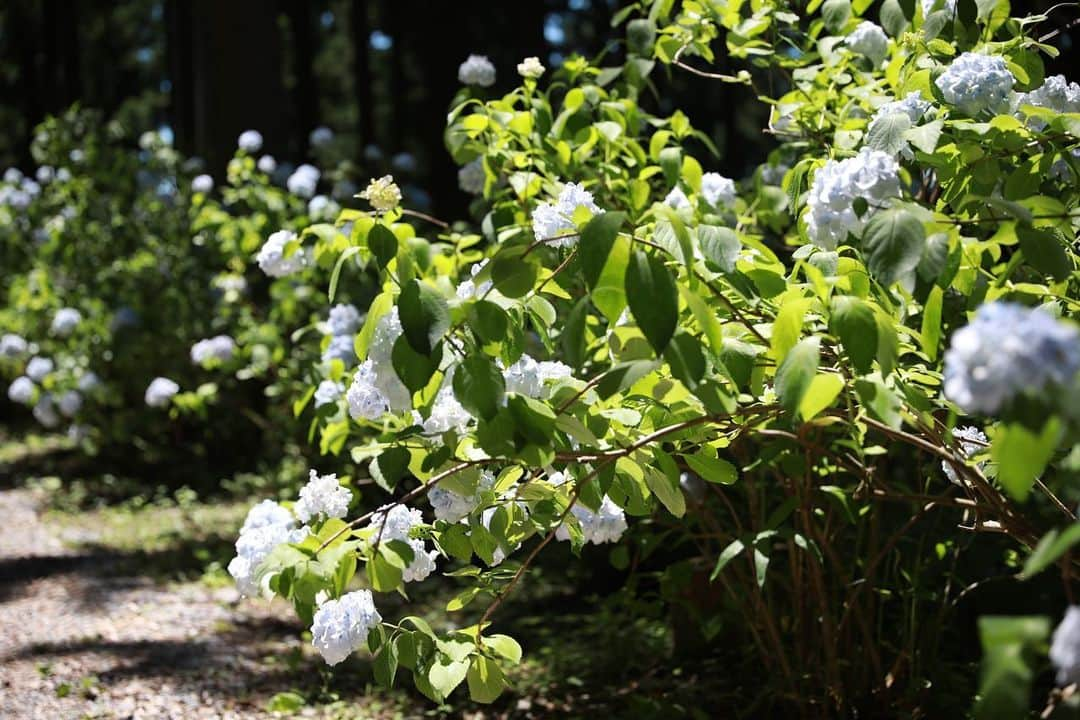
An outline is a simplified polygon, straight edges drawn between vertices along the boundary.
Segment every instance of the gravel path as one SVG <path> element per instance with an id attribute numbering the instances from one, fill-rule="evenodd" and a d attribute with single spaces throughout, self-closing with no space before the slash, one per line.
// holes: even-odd
<path id="1" fill-rule="evenodd" d="M 304 656 L 298 629 L 292 625 L 288 608 L 239 599 L 235 589 L 214 589 L 200 583 L 161 585 L 147 578 L 123 573 L 123 556 L 67 549 L 57 530 L 43 523 L 34 493 L 24 490 L 1 490 L 0 495 L 0 616 L 0 717 L 7 719 L 157 718 L 253 718 L 276 717 L 264 711 L 268 697 L 301 683 L 319 683 L 318 672 Z"/>

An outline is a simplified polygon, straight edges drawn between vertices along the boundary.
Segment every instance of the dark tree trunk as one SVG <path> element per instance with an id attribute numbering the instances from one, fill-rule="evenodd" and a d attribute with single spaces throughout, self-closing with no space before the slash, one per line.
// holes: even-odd
<path id="1" fill-rule="evenodd" d="M 313 8 L 306 0 L 287 0 L 285 7 L 289 18 L 294 52 L 294 75 L 295 85 L 292 89 L 292 99 L 299 134 L 298 158 L 307 154 L 309 133 L 318 125 L 319 119 L 318 99 L 319 95 L 314 70 L 315 48 L 315 29 L 312 20 Z"/>
<path id="2" fill-rule="evenodd" d="M 353 83 L 355 99 L 357 104 L 357 121 L 356 128 L 358 161 L 362 162 L 363 148 L 374 139 L 374 119 L 373 96 L 371 89 L 370 62 L 370 37 L 371 29 L 369 15 L 369 4 L 364 0 L 353 0 L 350 13 L 351 33 L 353 48 Z"/>

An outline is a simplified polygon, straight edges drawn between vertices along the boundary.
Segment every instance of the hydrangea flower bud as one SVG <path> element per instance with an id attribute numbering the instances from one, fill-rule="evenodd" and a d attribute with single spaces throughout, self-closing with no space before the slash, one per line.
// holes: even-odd
<path id="1" fill-rule="evenodd" d="M 520 76 L 524 78 L 529 78 L 536 79 L 543 75 L 545 68 L 540 62 L 538 57 L 533 56 L 525 58 L 522 62 L 517 65 L 517 70 Z"/>
<path id="2" fill-rule="evenodd" d="M 496 69 L 487 56 L 472 54 L 458 67 L 458 79 L 462 84 L 483 87 L 491 87 L 496 81 Z"/>

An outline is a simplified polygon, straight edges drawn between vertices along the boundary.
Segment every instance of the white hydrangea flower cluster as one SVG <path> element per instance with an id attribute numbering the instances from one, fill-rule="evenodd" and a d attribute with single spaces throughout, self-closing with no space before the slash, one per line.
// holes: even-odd
<path id="1" fill-rule="evenodd" d="M 437 485 L 428 492 L 428 499 L 432 507 L 436 519 L 449 523 L 456 523 L 461 521 L 476 509 L 481 501 L 481 492 L 489 490 L 495 485 L 496 477 L 491 471 L 483 470 L 480 475 L 475 493 L 471 496 L 466 496 Z"/>
<path id="2" fill-rule="evenodd" d="M 311 468 L 308 483 L 300 490 L 299 499 L 294 506 L 294 512 L 301 522 L 307 523 L 317 519 L 342 518 L 347 514 L 349 504 L 352 498 L 352 492 L 341 485 L 338 480 L 336 474 L 320 475 Z"/>
<path id="3" fill-rule="evenodd" d="M 56 405 L 53 397 L 50 393 L 46 393 L 40 396 L 32 411 L 34 418 L 42 425 L 47 428 L 53 428 L 60 424 L 60 417 L 57 413 Z"/>
<path id="4" fill-rule="evenodd" d="M 424 540 L 417 538 L 410 538 L 410 532 L 416 526 L 423 524 L 422 513 L 416 509 L 411 509 L 401 505 L 394 505 L 390 507 L 385 506 L 374 514 L 368 528 L 372 531 L 371 539 L 380 538 L 380 542 L 398 540 L 407 543 L 413 552 L 414 558 L 408 567 L 403 570 L 403 578 L 405 582 L 420 582 L 427 578 L 435 569 L 435 559 L 438 555 L 438 550 L 427 551 Z"/>
<path id="5" fill-rule="evenodd" d="M 863 21 L 846 37 L 845 43 L 852 51 L 869 59 L 875 66 L 880 65 L 888 53 L 888 37 L 882 28 L 870 21 Z"/>
<path id="6" fill-rule="evenodd" d="M 87 371 L 81 374 L 77 382 L 77 387 L 80 392 L 87 394 L 96 391 L 101 385 L 101 380 L 93 371 Z"/>
<path id="7" fill-rule="evenodd" d="M 1016 114 L 1023 119 L 1025 116 L 1020 106 L 1027 105 L 1048 109 L 1060 113 L 1080 113 L 1080 85 L 1074 82 L 1069 82 L 1063 75 L 1056 75 L 1045 79 L 1044 83 L 1038 88 L 1029 92 L 1016 94 L 1012 104 L 1017 108 Z M 1029 127 L 1037 131 L 1043 130 L 1047 124 L 1043 119 L 1029 116 L 1026 120 Z"/>
<path id="8" fill-rule="evenodd" d="M 559 238 L 548 244 L 554 247 L 570 247 L 577 243 L 577 227 L 573 219 L 575 211 L 580 207 L 584 207 L 593 214 L 599 213 L 600 209 L 595 203 L 593 195 L 580 184 L 567 183 L 562 189 L 555 203 L 543 202 L 536 206 L 532 214 L 532 227 L 537 241 L 546 241 Z"/>
<path id="9" fill-rule="evenodd" d="M 5 333 L 0 339 L 0 357 L 9 358 L 18 358 L 28 351 L 29 345 L 25 338 L 19 335 L 12 333 Z"/>
<path id="10" fill-rule="evenodd" d="M 279 278 L 295 274 L 309 265 L 309 249 L 301 247 L 287 257 L 284 255 L 286 246 L 298 237 L 295 232 L 288 230 L 280 230 L 270 235 L 257 254 L 256 260 L 260 268 L 267 276 Z"/>
<path id="11" fill-rule="evenodd" d="M 1040 309 L 1030 309 L 1014 303 L 996 301 L 980 306 L 971 323 L 955 332 L 944 358 L 944 395 L 967 413 L 992 415 L 1000 411 L 1017 396 L 1045 392 L 1055 386 L 1064 386 L 1072 381 L 1080 369 L 1080 330 Z"/>
<path id="12" fill-rule="evenodd" d="M 272 155 L 264 154 L 259 159 L 257 162 L 257 167 L 259 171 L 269 175 L 274 173 L 277 169 L 277 161 Z"/>
<path id="13" fill-rule="evenodd" d="M 1003 58 L 979 53 L 965 52 L 955 59 L 935 82 L 946 102 L 956 107 L 966 114 L 973 117 L 986 110 L 997 112 L 1007 107 L 1009 96 L 1015 81 Z"/>
<path id="14" fill-rule="evenodd" d="M 357 369 L 346 395 L 351 417 L 356 420 L 377 420 L 387 412 L 403 412 L 411 407 L 411 394 L 398 377 L 392 366 L 391 354 L 393 346 L 403 332 L 396 306 L 378 320 L 369 348 L 368 358 Z"/>
<path id="15" fill-rule="evenodd" d="M 179 392 L 179 385 L 170 379 L 163 377 L 156 377 L 150 383 L 145 392 L 144 398 L 145 402 L 148 406 L 157 408 L 166 407 L 174 396 Z"/>
<path id="16" fill-rule="evenodd" d="M 55 177 L 55 170 L 52 166 L 46 165 L 38 167 L 35 173 L 35 177 L 38 183 L 42 185 L 50 183 Z"/>
<path id="17" fill-rule="evenodd" d="M 953 429 L 953 437 L 959 444 L 962 457 L 969 458 L 987 447 L 988 438 L 980 429 L 970 426 Z M 941 464 L 943 472 L 952 483 L 963 486 L 964 484 L 951 463 L 943 460 Z M 987 462 L 982 460 L 977 466 L 980 470 L 984 468 Z"/>
<path id="18" fill-rule="evenodd" d="M 82 395 L 77 390 L 68 390 L 63 393 L 57 402 L 58 409 L 62 415 L 68 418 L 74 417 L 82 407 L 83 401 Z"/>
<path id="19" fill-rule="evenodd" d="M 1057 672 L 1056 680 L 1059 686 L 1065 686 L 1080 682 L 1080 606 L 1073 605 L 1068 608 L 1064 617 L 1053 633 L 1049 657 Z"/>
<path id="20" fill-rule="evenodd" d="M 370 180 L 368 187 L 358 195 L 362 198 L 368 200 L 372 207 L 380 212 L 388 212 L 398 207 L 402 199 L 402 192 L 391 175 L 386 175 L 379 178 Z"/>
<path id="21" fill-rule="evenodd" d="M 193 179 L 191 183 L 191 188 L 192 192 L 205 194 L 209 193 L 213 190 L 214 184 L 213 178 L 207 174 L 200 174 Z"/>
<path id="22" fill-rule="evenodd" d="M 572 377 L 572 368 L 558 361 L 538 361 L 524 353 L 518 360 L 503 372 L 506 392 L 524 395 L 534 399 L 546 397 L 547 383 L 567 378 Z"/>
<path id="23" fill-rule="evenodd" d="M 237 140 L 238 148 L 246 153 L 253 154 L 257 152 L 262 148 L 263 142 L 263 136 L 256 130 L 250 129 L 241 133 Z"/>
<path id="24" fill-rule="evenodd" d="M 204 365 L 213 360 L 222 363 L 232 360 L 236 348 L 234 339 L 227 335 L 218 335 L 211 338 L 204 339 L 197 342 L 190 348 L 190 355 L 192 362 L 198 365 Z"/>
<path id="25" fill-rule="evenodd" d="M 489 260 L 485 259 L 470 268 L 470 278 L 459 283 L 456 289 L 456 297 L 462 300 L 477 299 L 481 298 L 487 294 L 493 285 L 492 281 L 483 281 L 478 286 L 475 282 L 476 277 L 486 266 Z"/>
<path id="26" fill-rule="evenodd" d="M 684 208 L 689 208 L 691 205 L 690 201 L 683 190 L 679 186 L 675 186 L 664 198 L 664 204 L 676 210 Z"/>
<path id="27" fill-rule="evenodd" d="M 945 11 L 950 15 L 955 15 L 956 7 L 956 0 L 921 0 L 920 4 L 922 9 L 924 18 L 936 9 Z"/>
<path id="28" fill-rule="evenodd" d="M 914 127 L 932 107 L 931 103 L 922 99 L 921 91 L 916 90 L 906 95 L 902 100 L 894 100 L 881 105 L 872 116 L 868 125 L 867 132 L 872 132 L 877 124 L 884 118 L 893 115 L 906 115 Z M 901 155 L 909 160 L 914 156 L 909 145 L 901 150 Z"/>
<path id="29" fill-rule="evenodd" d="M 254 597 L 262 594 L 263 590 L 256 581 L 256 574 L 259 566 L 279 544 L 301 542 L 308 533 L 308 529 L 295 527 L 295 519 L 289 511 L 272 500 L 266 499 L 252 507 L 245 520 L 235 545 L 237 555 L 230 561 L 227 569 L 236 582 L 238 589 L 243 596 Z"/>
<path id="30" fill-rule="evenodd" d="M 311 146 L 318 148 L 326 145 L 332 142 L 335 136 L 333 130 L 326 126 L 317 126 L 309 135 L 309 142 Z"/>
<path id="31" fill-rule="evenodd" d="M 54 369 L 55 365 L 52 359 L 47 357 L 35 356 L 28 362 L 24 373 L 32 380 L 39 383 L 43 381 Z"/>
<path id="32" fill-rule="evenodd" d="M 538 57 L 532 56 L 526 58 L 517 65 L 517 71 L 521 77 L 526 78 L 536 79 L 543 75 L 546 69 L 540 62 Z"/>
<path id="33" fill-rule="evenodd" d="M 462 191 L 474 195 L 480 195 L 483 191 L 486 178 L 482 158 L 477 158 L 459 168 L 457 176 L 459 187 Z"/>
<path id="34" fill-rule="evenodd" d="M 302 164 L 291 173 L 286 181 L 286 186 L 289 192 L 302 198 L 308 199 L 315 195 L 317 186 L 321 176 L 320 171 L 315 166 L 308 164 Z"/>
<path id="35" fill-rule="evenodd" d="M 8 168 L 3 178 L 6 185 L 0 188 L 0 204 L 10 206 L 18 210 L 25 209 L 40 194 L 41 188 L 40 184 L 32 179 L 26 177 L 16 168 Z"/>
<path id="36" fill-rule="evenodd" d="M 322 603 L 315 612 L 311 629 L 312 637 L 312 644 L 320 653 L 327 665 L 333 666 L 343 661 L 353 652 L 365 646 L 370 631 L 381 623 L 382 619 L 374 604 L 371 592 L 367 590 L 360 590 L 346 593 L 339 599 L 330 599 Z"/>
<path id="37" fill-rule="evenodd" d="M 321 194 L 312 197 L 308 203 L 307 208 L 308 215 L 314 220 L 319 221 L 330 221 L 336 218 L 340 210 L 340 205 L 335 201 L 326 195 Z"/>
<path id="38" fill-rule="evenodd" d="M 67 337 L 72 333 L 82 320 L 82 315 L 77 309 L 69 307 L 64 307 L 57 311 L 54 316 L 50 328 L 51 332 L 60 337 Z"/>
<path id="39" fill-rule="evenodd" d="M 826 250 L 833 250 L 851 234 L 859 236 L 872 214 L 901 193 L 898 163 L 892 156 L 880 151 L 864 148 L 857 156 L 839 161 L 831 160 L 818 170 L 807 196 L 807 232 L 813 243 Z M 853 207 L 857 198 L 864 198 L 868 204 L 868 210 L 859 218 Z"/>
<path id="40" fill-rule="evenodd" d="M 453 392 L 452 385 L 452 368 L 447 373 L 433 402 L 428 418 L 424 420 L 418 412 L 414 411 L 414 421 L 421 425 L 425 433 L 429 435 L 440 435 L 451 430 L 463 433 L 473 420 L 472 416 L 459 402 Z"/>
<path id="41" fill-rule="evenodd" d="M 733 180 L 715 172 L 709 172 L 702 175 L 701 188 L 701 193 L 707 203 L 715 208 L 726 207 L 733 205 L 736 197 L 736 188 Z"/>
<path id="42" fill-rule="evenodd" d="M 486 55 L 471 54 L 458 68 L 458 79 L 462 84 L 483 87 L 491 87 L 496 81 L 496 68 Z"/>
<path id="43" fill-rule="evenodd" d="M 601 544 L 618 541 L 628 528 L 624 512 L 609 497 L 605 495 L 598 510 L 594 512 L 577 502 L 570 510 L 581 524 L 585 543 Z M 564 523 L 556 531 L 556 539 L 567 541 L 571 540 L 569 532 Z"/>
<path id="44" fill-rule="evenodd" d="M 329 404 L 336 404 L 339 399 L 345 394 L 345 389 L 344 384 L 327 379 L 320 382 L 314 394 L 314 403 L 316 408 L 322 407 Z"/>
<path id="45" fill-rule="evenodd" d="M 34 382 L 27 376 L 19 376 L 10 384 L 7 393 L 8 398 L 15 403 L 29 406 L 34 400 L 37 388 Z"/>
<path id="46" fill-rule="evenodd" d="M 331 308 L 328 319 L 328 325 L 330 332 L 330 341 L 322 356 L 323 360 L 327 362 L 336 359 L 341 360 L 347 367 L 351 366 L 356 362 L 355 345 L 355 335 L 363 322 L 363 317 L 357 308 L 350 304 L 338 304 Z"/>

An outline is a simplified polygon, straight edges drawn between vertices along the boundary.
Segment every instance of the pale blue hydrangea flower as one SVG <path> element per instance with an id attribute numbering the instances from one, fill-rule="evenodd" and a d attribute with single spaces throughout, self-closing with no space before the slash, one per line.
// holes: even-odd
<path id="1" fill-rule="evenodd" d="M 535 237 L 539 241 L 543 241 L 560 238 L 548 244 L 554 247 L 570 247 L 577 243 L 577 227 L 572 218 L 579 207 L 583 207 L 593 214 L 599 213 L 600 209 L 596 204 L 592 194 L 581 185 L 568 182 L 562 189 L 555 203 L 543 202 L 537 205 L 532 214 L 532 225 Z"/>
<path id="2" fill-rule="evenodd" d="M 32 410 L 33 417 L 43 426 L 50 429 L 59 425 L 61 419 L 57 412 L 55 400 L 50 393 L 44 393 L 38 399 Z"/>
<path id="3" fill-rule="evenodd" d="M 28 377 L 24 376 L 19 376 L 9 386 L 7 394 L 8 398 L 13 402 L 24 405 L 30 405 L 33 401 L 37 391 L 37 387 L 33 381 Z"/>
<path id="4" fill-rule="evenodd" d="M 343 384 L 329 380 L 323 380 L 317 387 L 314 396 L 314 403 L 316 408 L 335 403 L 345 394 L 345 388 Z"/>
<path id="5" fill-rule="evenodd" d="M 329 330 L 332 335 L 353 335 L 358 331 L 364 321 L 360 311 L 352 304 L 336 304 L 329 310 L 328 321 Z"/>
<path id="6" fill-rule="evenodd" d="M 483 55 L 471 54 L 458 68 L 458 79 L 462 84 L 483 87 L 491 87 L 496 81 L 496 69 L 489 59 Z"/>
<path id="7" fill-rule="evenodd" d="M 418 538 L 411 538 L 410 534 L 413 528 L 423 524 L 422 513 L 418 510 L 398 504 L 391 506 L 385 506 L 374 514 L 368 528 L 371 532 L 371 539 L 379 537 L 381 541 L 398 540 L 408 543 L 414 554 L 413 560 L 403 572 L 403 581 L 408 582 L 416 582 L 424 580 L 435 568 L 434 558 L 438 555 L 437 551 L 427 551 L 424 541 Z"/>
<path id="8" fill-rule="evenodd" d="M 845 43 L 853 51 L 869 59 L 875 66 L 881 64 L 888 52 L 888 37 L 881 27 L 870 21 L 863 21 L 846 37 Z"/>
<path id="9" fill-rule="evenodd" d="M 883 152 L 864 148 L 854 157 L 839 161 L 831 160 L 817 171 L 807 196 L 807 233 L 813 243 L 826 250 L 833 250 L 850 235 L 860 236 L 866 224 L 875 211 L 886 205 L 893 199 L 901 196 L 899 166 L 895 158 Z M 869 204 L 866 211 L 860 218 L 854 210 L 854 201 L 861 198 Z"/>
<path id="10" fill-rule="evenodd" d="M 935 83 L 947 103 L 956 107 L 966 114 L 973 117 L 987 110 L 997 112 L 1007 107 L 1010 92 L 1015 82 L 1015 78 L 1009 70 L 1003 58 L 979 53 L 965 52 L 955 59 L 937 79 Z"/>
<path id="11" fill-rule="evenodd" d="M 558 361 L 537 361 L 527 354 L 523 354 L 517 361 L 503 371 L 506 392 L 519 394 L 534 398 L 546 397 L 547 383 L 572 377 L 572 368 Z"/>
<path id="12" fill-rule="evenodd" d="M 347 513 L 352 496 L 351 491 L 339 484 L 336 474 L 319 475 L 317 471 L 312 469 L 309 476 L 309 482 L 299 491 L 299 499 L 294 506 L 294 512 L 301 522 L 306 523 L 316 519 L 343 518 Z"/>
<path id="13" fill-rule="evenodd" d="M 320 126 L 312 130 L 309 136 L 309 141 L 311 146 L 318 148 L 326 145 L 333 141 L 334 137 L 334 133 L 328 126 Z"/>
<path id="14" fill-rule="evenodd" d="M 77 389 L 82 393 L 86 394 L 96 391 L 101 385 L 101 380 L 93 371 L 85 371 L 79 378 L 77 382 Z"/>
<path id="15" fill-rule="evenodd" d="M 1069 82 L 1063 75 L 1056 75 L 1045 79 L 1044 83 L 1038 88 L 1029 92 L 1017 94 L 1013 100 L 1013 105 L 1017 109 L 1015 114 L 1021 118 L 1026 118 L 1021 106 L 1026 105 L 1049 109 L 1059 113 L 1080 113 L 1080 84 Z M 1046 121 L 1040 118 L 1032 117 L 1026 117 L 1027 126 L 1037 131 L 1043 130 L 1047 125 Z"/>
<path id="16" fill-rule="evenodd" d="M 25 373 L 31 380 L 40 383 L 54 370 L 54 364 L 53 359 L 39 356 L 35 356 L 28 362 Z"/>
<path id="17" fill-rule="evenodd" d="M 1056 681 L 1059 686 L 1065 686 L 1080 682 L 1080 606 L 1073 605 L 1068 608 L 1064 617 L 1053 633 L 1049 657 L 1057 672 Z"/>
<path id="18" fill-rule="evenodd" d="M 618 541 L 628 528 L 624 512 L 609 497 L 605 495 L 598 510 L 594 512 L 577 502 L 570 511 L 578 520 L 581 526 L 585 543 L 601 544 Z M 572 539 L 565 525 L 560 525 L 556 532 L 556 539 L 568 541 Z"/>
<path id="19" fill-rule="evenodd" d="M 484 281 L 477 285 L 475 279 L 480 272 L 486 267 L 489 260 L 485 259 L 470 268 L 470 278 L 461 282 L 457 287 L 455 293 L 457 298 L 463 300 L 478 299 L 484 297 L 493 286 L 492 280 Z"/>
<path id="20" fill-rule="evenodd" d="M 62 394 L 57 402 L 57 405 L 62 415 L 69 418 L 74 417 L 82 407 L 83 401 L 81 394 L 75 390 L 68 390 Z"/>
<path id="21" fill-rule="evenodd" d="M 306 528 L 295 528 L 295 520 L 289 511 L 270 500 L 263 500 L 249 511 L 235 545 L 237 555 L 230 561 L 227 569 L 236 582 L 241 595 L 252 597 L 264 594 L 266 588 L 260 586 L 257 575 L 259 566 L 279 544 L 301 542 L 309 532 Z"/>
<path id="22" fill-rule="evenodd" d="M 716 208 L 733 205 L 736 197 L 736 188 L 733 180 L 715 172 L 709 172 L 702 175 L 701 193 L 708 204 Z"/>
<path id="23" fill-rule="evenodd" d="M 462 191 L 474 195 L 479 195 L 483 193 L 486 178 L 482 160 L 481 158 L 477 158 L 472 161 L 459 168 L 457 176 L 459 187 Z"/>
<path id="24" fill-rule="evenodd" d="M 296 239 L 296 233 L 289 230 L 280 230 L 270 235 L 256 256 L 256 261 L 265 274 L 271 277 L 285 277 L 299 272 L 308 265 L 309 257 L 308 249 L 302 247 L 286 257 L 284 253 L 287 245 Z"/>
<path id="25" fill-rule="evenodd" d="M 690 208 L 690 202 L 684 191 L 680 187 L 676 186 L 668 193 L 664 199 L 664 204 L 674 209 Z"/>
<path id="26" fill-rule="evenodd" d="M 327 221 L 335 219 L 340 211 L 340 207 L 337 202 L 325 195 L 315 195 L 309 202 L 307 208 L 309 217 L 315 220 L 322 221 Z"/>
<path id="27" fill-rule="evenodd" d="M 343 661 L 353 652 L 366 646 L 369 633 L 383 621 L 374 604 L 372 594 L 367 590 L 357 590 L 346 594 L 338 599 L 330 599 L 323 602 L 315 612 L 311 629 L 312 644 L 320 653 L 327 665 L 333 666 Z"/>
<path id="28" fill-rule="evenodd" d="M 229 335 L 219 335 L 214 337 L 201 340 L 194 344 L 190 350 L 191 361 L 198 365 L 204 365 L 212 360 L 219 362 L 226 362 L 232 359 L 235 353 L 235 341 Z"/>
<path id="29" fill-rule="evenodd" d="M 11 358 L 16 358 L 21 356 L 27 352 L 29 344 L 22 336 L 12 333 L 5 333 L 0 339 L 0 357 Z"/>
<path id="30" fill-rule="evenodd" d="M 257 152 L 262 148 L 263 142 L 263 136 L 257 130 L 249 129 L 240 134 L 238 141 L 238 148 L 248 154 L 253 154 Z"/>
<path id="31" fill-rule="evenodd" d="M 257 162 L 257 167 L 259 171 L 269 175 L 273 174 L 277 168 L 277 161 L 272 155 L 264 154 L 259 159 Z"/>
<path id="32" fill-rule="evenodd" d="M 872 132 L 882 119 L 892 115 L 905 115 L 914 127 L 932 107 L 931 103 L 922 99 L 921 91 L 916 90 L 907 94 L 903 99 L 890 101 L 880 106 L 871 118 L 867 129 L 868 133 Z M 907 159 L 914 158 L 910 146 L 906 146 L 899 153 Z"/>
<path id="33" fill-rule="evenodd" d="M 178 384 L 168 378 L 158 377 L 153 379 L 145 391 L 144 400 L 148 406 L 157 408 L 166 407 L 175 395 L 179 392 L 179 388 Z"/>
<path id="34" fill-rule="evenodd" d="M 1044 393 L 1072 382 L 1080 367 L 1080 330 L 1040 309 L 1030 309 L 1015 303 L 997 301 L 980 306 L 971 323 L 953 333 L 950 347 L 944 357 L 944 395 L 968 414 L 995 415 L 1019 395 Z"/>
<path id="35" fill-rule="evenodd" d="M 346 395 L 350 416 L 355 420 L 377 420 L 389 411 L 389 401 L 380 389 L 372 360 L 368 359 L 358 366 Z"/>
<path id="36" fill-rule="evenodd" d="M 428 499 L 436 519 L 450 523 L 457 523 L 464 519 L 480 505 L 482 492 L 489 490 L 495 485 L 496 477 L 492 472 L 485 470 L 480 473 L 476 491 L 469 497 L 437 485 L 428 492 Z"/>
<path id="37" fill-rule="evenodd" d="M 192 192 L 205 194 L 210 192 L 213 190 L 214 184 L 213 178 L 207 174 L 202 174 L 197 176 L 192 180 L 191 187 Z"/>
<path id="38" fill-rule="evenodd" d="M 337 359 L 344 363 L 346 367 L 350 367 L 357 361 L 357 357 L 355 353 L 355 345 L 353 336 L 349 335 L 333 335 L 322 354 L 322 360 L 328 362 Z"/>
<path id="39" fill-rule="evenodd" d="M 960 446 L 960 453 L 963 457 L 968 458 L 985 449 L 988 444 L 988 438 L 980 429 L 970 426 L 953 429 L 953 438 Z M 943 472 L 952 483 L 959 485 L 965 485 L 950 462 L 943 460 L 941 464 Z M 977 466 L 981 471 L 985 466 L 987 461 L 982 461 Z"/>
<path id="40" fill-rule="evenodd" d="M 51 325 L 51 332 L 60 337 L 67 337 L 72 333 L 82 320 L 81 314 L 76 308 L 66 307 L 57 311 L 54 316 Z"/>
<path id="41" fill-rule="evenodd" d="M 309 164 L 302 164 L 290 175 L 286 181 L 286 186 L 289 192 L 306 199 L 314 196 L 321 174 L 317 168 Z"/>

